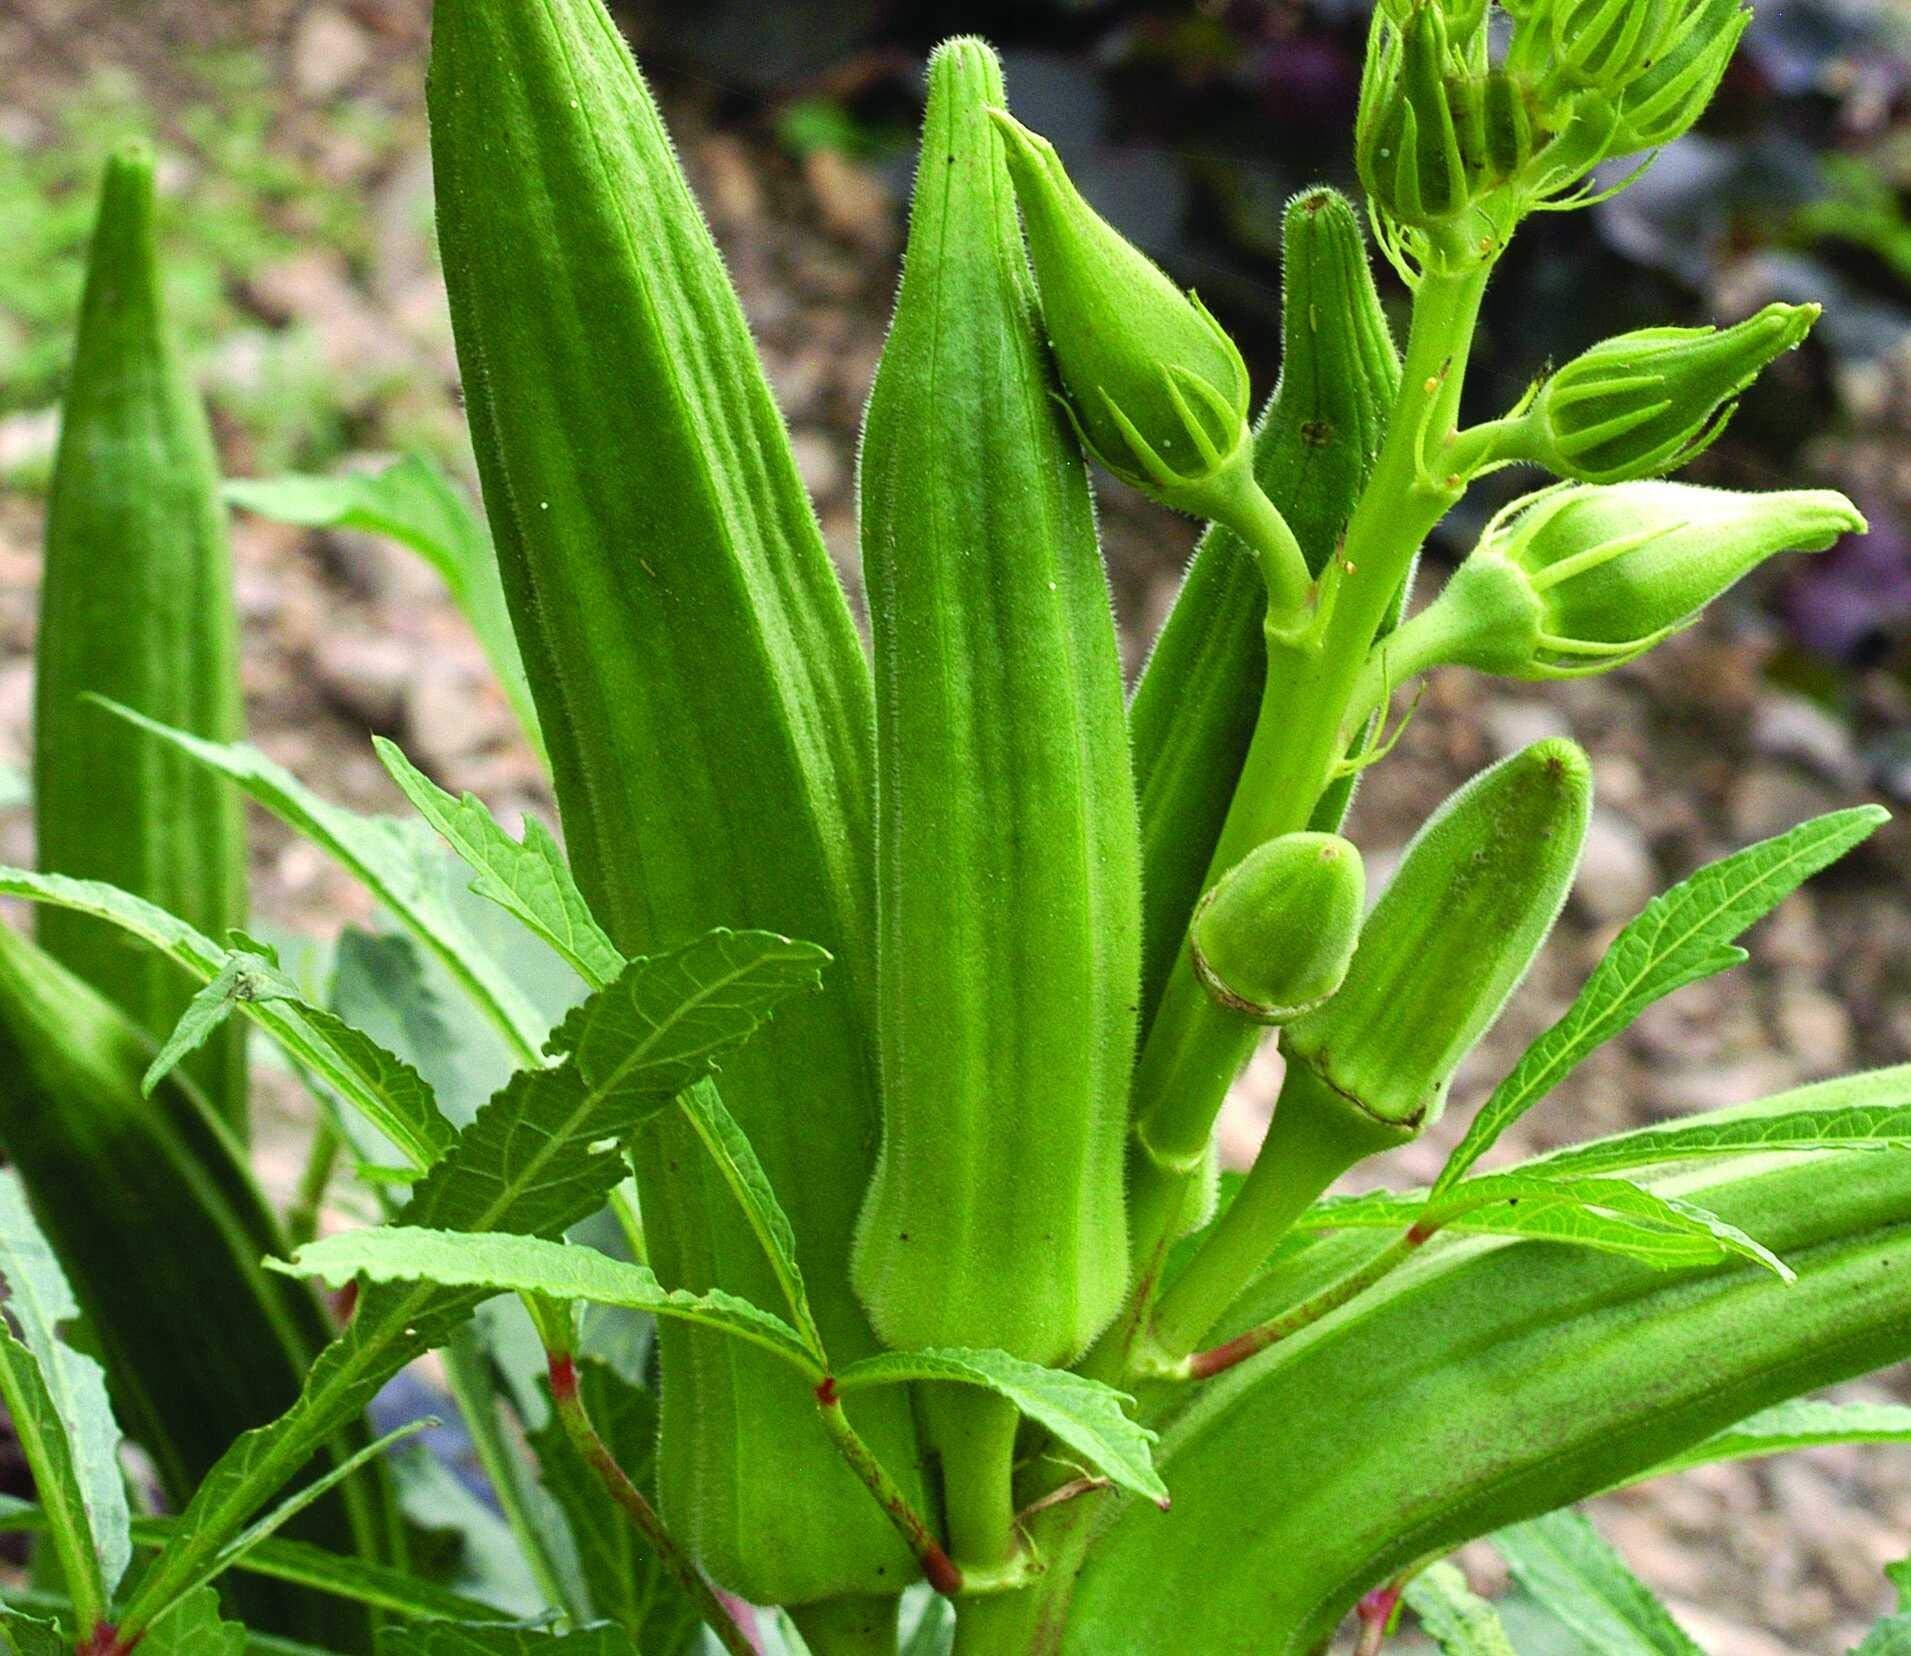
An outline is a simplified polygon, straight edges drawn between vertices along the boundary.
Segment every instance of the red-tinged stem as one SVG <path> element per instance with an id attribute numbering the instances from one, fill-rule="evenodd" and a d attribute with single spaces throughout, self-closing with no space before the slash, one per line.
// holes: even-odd
<path id="1" fill-rule="evenodd" d="M 625 1512 L 730 1656 L 757 1656 L 754 1644 L 740 1628 L 688 1554 L 666 1528 L 657 1512 L 620 1466 L 595 1429 L 580 1395 L 574 1361 L 568 1353 L 548 1352 L 547 1360 L 552 1404 L 574 1448 L 595 1473 L 615 1503 Z"/>
<path id="2" fill-rule="evenodd" d="M 833 1376 L 828 1376 L 814 1389 L 819 1416 L 825 1430 L 851 1470 L 864 1483 L 916 1557 L 925 1579 L 937 1593 L 950 1597 L 962 1590 L 963 1575 L 908 1499 L 847 1420 Z"/>
<path id="3" fill-rule="evenodd" d="M 1375 1256 L 1368 1263 L 1277 1318 L 1250 1329 L 1220 1345 L 1189 1357 L 1182 1371 L 1187 1379 L 1203 1381 L 1253 1356 L 1346 1305 L 1410 1258 L 1434 1231 L 1429 1227 L 1417 1223 Z"/>
<path id="4" fill-rule="evenodd" d="M 1368 1593 L 1360 1600 L 1356 1612 L 1362 1630 L 1353 1656 L 1379 1656 L 1401 1594 L 1399 1583 L 1393 1583 Z"/>

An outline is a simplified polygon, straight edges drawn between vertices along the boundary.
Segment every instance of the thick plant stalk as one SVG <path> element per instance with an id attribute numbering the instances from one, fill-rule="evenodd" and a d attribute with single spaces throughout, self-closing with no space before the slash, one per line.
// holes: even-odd
<path id="1" fill-rule="evenodd" d="M 473 438 L 505 589 L 546 739 L 571 860 L 596 917 L 626 954 L 655 950 L 716 924 L 762 927 L 821 943 L 838 957 L 825 994 L 785 1008 L 760 1039 L 725 1061 L 722 1090 L 789 1211 L 814 1312 L 833 1358 L 847 1364 L 876 1346 L 847 1280 L 851 1236 L 876 1149 L 870 743 L 874 720 L 867 667 L 736 300 L 639 74 L 599 0 L 441 0 L 435 14 L 429 97 L 440 234 Z M 823 1434 L 804 1385 L 774 1360 L 715 1334 L 666 1328 L 659 1492 L 664 1518 L 717 1581 L 759 1604 L 891 1591 L 914 1576 L 914 1561 Z M 769 1306 L 781 1297 L 755 1237 L 679 1112 L 665 1112 L 634 1147 L 651 1262 L 666 1282 L 699 1290 L 715 1284 Z M 856 1428 L 919 1505 L 920 1482 L 907 1399 L 899 1392 L 855 1399 Z"/>
<path id="2" fill-rule="evenodd" d="M 25 1183 L 36 1218 L 61 1261 L 98 1346 L 121 1423 L 152 1457 L 168 1499 L 180 1506 L 237 1435 L 286 1409 L 332 1331 L 307 1287 L 263 1268 L 262 1258 L 285 1254 L 284 1243 L 232 1140 L 187 1077 L 175 1071 L 146 1098 L 139 1087 L 155 1046 L 125 1015 L 27 939 L 0 926 L 0 1146 Z M 253 1576 L 238 1577 L 230 1588 L 254 1625 L 352 1652 L 369 1648 L 370 1631 L 362 1609 Z M 360 1474 L 326 1495 L 296 1518 L 287 1533 L 337 1551 L 388 1557 L 398 1528 L 376 1478 Z"/>
<path id="3" fill-rule="evenodd" d="M 1112 1630 L 1135 1656 L 1191 1650 L 1295 1655 L 1318 1648 L 1360 1594 L 1411 1564 L 1494 1529 L 1604 1490 L 1769 1404 L 1903 1359 L 1911 1350 L 1902 1283 L 1911 1260 L 1911 1157 L 1858 1154 L 1711 1167 L 1664 1184 L 1770 1243 L 1799 1273 L 1790 1287 L 1742 1263 L 1679 1273 L 1544 1241 L 1437 1240 L 1372 1294 L 1202 1386 L 1164 1435 L 1159 1458 L 1177 1500 L 1166 1516 L 1134 1503 L 1099 1540 L 1078 1583 L 1063 1649 L 1085 1656 L 1108 1649 Z M 1272 1279 L 1264 1302 L 1249 1294 L 1230 1316 L 1247 1327 L 1287 1308 Z"/>
<path id="4" fill-rule="evenodd" d="M 858 1235 L 854 1277 L 879 1331 L 891 1345 L 995 1347 L 1044 1364 L 1073 1358 L 1115 1311 L 1126 1269 L 1121 1150 L 1138 966 L 1138 848 L 1113 625 L 1084 470 L 1052 390 L 1000 139 L 986 113 L 1002 97 L 1000 71 L 985 45 L 957 39 L 934 57 L 902 291 L 866 417 L 862 462 L 862 529 L 877 673 L 878 999 L 884 1109 L 884 1148 Z"/>
<path id="5" fill-rule="evenodd" d="M 236 622 L 216 461 L 205 416 L 167 329 L 156 256 L 152 152 L 130 142 L 109 159 L 90 253 L 78 335 L 49 500 L 36 681 L 34 783 L 38 856 L 43 869 L 110 882 L 161 905 L 216 939 L 245 922 L 245 844 L 241 801 L 221 780 L 82 699 L 92 691 L 195 734 L 226 742 L 241 735 Z M 36 915 L 37 938 L 51 954 L 118 1005 L 157 1041 L 169 1033 L 195 988 L 179 969 L 154 951 L 133 948 L 99 920 L 47 907 Z M 187 1063 L 219 1115 L 241 1133 L 246 1122 L 243 1028 L 235 1019 Z"/>
<path id="6" fill-rule="evenodd" d="M 1151 1015 L 1168 974 L 1180 965 L 1187 921 L 1201 893 L 1258 716 L 1267 660 L 1262 628 L 1268 599 L 1255 560 L 1236 534 L 1217 526 L 1208 530 L 1135 690 L 1130 715 L 1144 852 L 1143 1017 Z M 1316 576 L 1323 570 L 1371 470 L 1398 385 L 1400 363 L 1371 276 L 1360 226 L 1346 199 L 1318 186 L 1297 196 L 1286 209 L 1283 237 L 1283 352 L 1281 378 L 1255 430 L 1255 475 L 1286 518 Z"/>

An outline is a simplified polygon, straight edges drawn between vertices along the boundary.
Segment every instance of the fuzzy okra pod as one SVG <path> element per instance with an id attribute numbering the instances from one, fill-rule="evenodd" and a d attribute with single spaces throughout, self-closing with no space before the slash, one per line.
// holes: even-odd
<path id="1" fill-rule="evenodd" d="M 1084 469 L 1054 402 L 1003 156 L 985 110 L 1000 94 L 999 69 L 980 42 L 951 41 L 935 57 L 903 283 L 865 422 L 862 468 L 862 537 L 877 673 L 878 1018 L 885 1143 L 857 1242 L 856 1283 L 890 1344 L 991 1346 L 1050 1364 L 1076 1355 L 1113 1311 L 1126 1265 L 1121 1196 L 1123 1109 L 1133 1051 L 1139 896 L 1135 812 L 1112 618 Z"/>
<path id="2" fill-rule="evenodd" d="M 1170 971 L 1185 961 L 1185 929 L 1205 882 L 1257 719 L 1266 671 L 1264 586 L 1252 556 L 1233 531 L 1217 524 L 1208 530 L 1134 692 L 1129 711 L 1143 844 L 1143 1016 L 1151 1015 Z M 1371 470 L 1399 382 L 1399 361 L 1371 276 L 1359 223 L 1349 202 L 1332 190 L 1314 187 L 1288 204 L 1283 231 L 1283 350 L 1280 380 L 1254 434 L 1254 469 L 1262 487 L 1287 518 L 1314 575 L 1323 570 Z"/>
<path id="3" fill-rule="evenodd" d="M 85 698 L 91 691 L 202 737 L 228 742 L 241 734 L 237 631 L 216 460 L 206 418 L 168 331 L 157 263 L 153 155 L 143 143 L 128 143 L 109 159 L 90 251 L 78 334 L 48 505 L 36 679 L 34 785 L 38 858 L 43 869 L 112 883 L 164 907 L 216 939 L 246 920 L 244 816 L 238 794 L 186 756 L 151 741 Z M 120 1007 L 156 1041 L 168 1035 L 196 987 L 176 965 L 90 917 L 46 907 L 36 915 L 37 937 L 52 955 Z M 188 1061 L 188 1069 L 228 1125 L 245 1130 L 244 1030 L 235 1019 Z"/>
<path id="4" fill-rule="evenodd" d="M 662 948 L 718 923 L 768 928 L 819 943 L 838 957 L 825 993 L 786 1007 L 756 1043 L 726 1059 L 720 1085 L 790 1215 L 812 1306 L 833 1360 L 847 1364 L 876 1346 L 847 1278 L 851 1239 L 877 1147 L 876 1061 L 869 1019 L 873 948 L 870 674 L 735 297 L 637 69 L 599 0 L 441 0 L 435 10 L 429 96 L 440 235 L 474 445 L 508 601 L 548 746 L 570 859 L 597 919 L 626 954 Z M 664 1380 L 659 1486 L 665 1519 L 719 1582 L 761 1604 L 896 1590 L 914 1566 L 881 1511 L 834 1453 L 800 1378 L 750 1346 L 680 1324 L 660 1330 Z M 651 1263 L 672 1286 L 723 1288 L 774 1307 L 780 1292 L 754 1234 L 685 1120 L 669 1111 L 641 1131 L 634 1149 Z M 883 1389 L 851 1403 L 855 1424 L 897 1481 L 920 1490 L 907 1396 Z"/>
<path id="5" fill-rule="evenodd" d="M 883 1149 L 857 1238 L 854 1276 L 879 1332 L 893 1345 L 995 1347 L 1039 1363 L 1067 1362 L 1116 1311 L 1126 1274 L 1122 1152 L 1139 964 L 1139 842 L 1112 614 L 1084 467 L 1055 400 L 1002 147 L 987 111 L 1002 98 L 1000 67 L 980 41 L 954 40 L 934 57 L 898 308 L 868 406 L 862 453 L 862 540 L 874 635 L 877 697 L 878 1024 L 882 1065 Z M 967 1388 L 935 1387 L 925 1402 L 932 1439 L 941 1453 L 954 1542 L 972 1560 L 977 1546 L 963 1512 L 969 1478 L 999 1474 L 992 1552 L 1010 1542 L 1007 1481 L 1014 1414 Z"/>

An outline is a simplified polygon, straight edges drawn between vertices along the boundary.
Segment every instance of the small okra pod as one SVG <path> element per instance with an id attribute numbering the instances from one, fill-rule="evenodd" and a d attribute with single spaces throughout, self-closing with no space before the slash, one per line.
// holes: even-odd
<path id="1" fill-rule="evenodd" d="M 1530 746 L 1480 774 L 1449 798 L 1413 838 L 1398 872 L 1367 919 L 1344 983 L 1326 1004 L 1287 1026 L 1282 1043 L 1290 1064 L 1303 1065 L 1349 1108 L 1380 1123 L 1417 1130 L 1437 1117 L 1456 1067 L 1488 1029 L 1532 962 L 1566 898 L 1579 858 L 1591 806 L 1591 770 L 1584 752 L 1569 740 L 1549 739 Z"/>
<path id="2" fill-rule="evenodd" d="M 1365 904 L 1364 868 L 1356 847 L 1336 834 L 1302 832 L 1279 836 L 1257 848 L 1223 876 L 1198 906 L 1190 930 L 1190 953 L 1195 972 L 1216 1002 L 1256 1023 L 1279 1026 L 1326 1001 L 1342 983 L 1355 947 Z"/>

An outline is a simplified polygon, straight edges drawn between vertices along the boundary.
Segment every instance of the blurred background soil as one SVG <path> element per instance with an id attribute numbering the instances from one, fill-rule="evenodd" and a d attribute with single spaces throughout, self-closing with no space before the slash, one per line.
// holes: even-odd
<path id="1" fill-rule="evenodd" d="M 1476 418 L 1500 411 L 1540 367 L 1626 325 L 1734 320 L 1775 297 L 1827 305 L 1815 337 L 1769 372 L 1694 478 L 1734 486 L 1821 484 L 1846 488 L 1871 516 L 1872 535 L 1769 571 L 1632 669 L 1545 688 L 1437 675 L 1396 752 L 1364 782 L 1350 828 L 1378 877 L 1442 795 L 1483 764 L 1539 736 L 1569 731 L 1593 753 L 1600 797 L 1578 893 L 1538 969 L 1456 1087 L 1454 1115 L 1563 1008 L 1615 929 L 1662 885 L 1721 853 L 1841 803 L 1911 804 L 1911 16 L 1901 0 L 1764 0 L 1740 63 L 1703 128 L 1610 204 L 1533 223 L 1497 279 L 1468 403 Z M 144 130 L 161 144 L 172 301 L 210 403 L 229 474 L 343 470 L 418 448 L 469 480 L 448 323 L 435 259 L 422 95 L 428 0 L 7 0 L 0 31 L 0 854 L 32 857 L 24 791 L 42 508 L 96 170 L 113 137 Z M 989 5 L 650 3 L 624 12 L 750 315 L 831 548 L 855 591 L 854 439 L 894 290 L 923 52 L 943 32 L 982 31 L 1004 48 L 1017 112 L 1053 136 L 1094 201 L 1202 296 L 1243 341 L 1262 391 L 1278 372 L 1280 202 L 1315 177 L 1344 182 L 1365 0 Z M 234 523 L 250 726 L 259 744 L 333 798 L 368 809 L 395 805 L 366 735 L 388 733 L 448 786 L 473 788 L 503 813 L 550 808 L 538 771 L 437 579 L 405 552 L 360 535 L 293 530 L 241 515 Z M 1518 1132 L 1528 1148 L 1763 1095 L 1849 1069 L 1911 1059 L 1911 827 L 1900 819 L 1753 933 L 1751 965 L 1664 1001 L 1581 1069 Z M 1824 1450 L 1700 1472 L 1594 1503 L 1597 1522 L 1717 1656 L 1844 1652 L 1889 1601 L 1880 1566 L 1911 1552 L 1911 1449 Z M 1196 530 L 1101 478 L 1101 518 L 1130 668 L 1168 608 Z M 370 918 L 365 896 L 275 824 L 255 817 L 254 903 L 271 923 L 321 935 Z M 1230 1155 L 1251 1156 L 1279 1075 L 1271 1052 L 1246 1075 L 1226 1121 Z M 263 1139 L 266 1177 L 283 1188 L 295 1177 L 304 1112 L 286 1095 Z M 1484 490 L 1440 532 L 1426 578 L 1462 551 L 1495 498 Z M 1452 1123 L 1383 1170 L 1392 1183 L 1430 1177 L 1451 1139 Z M 1899 1374 L 1846 1389 L 1853 1396 L 1911 1395 Z M 1475 1584 L 1497 1591 L 1491 1556 L 1474 1549 Z"/>

